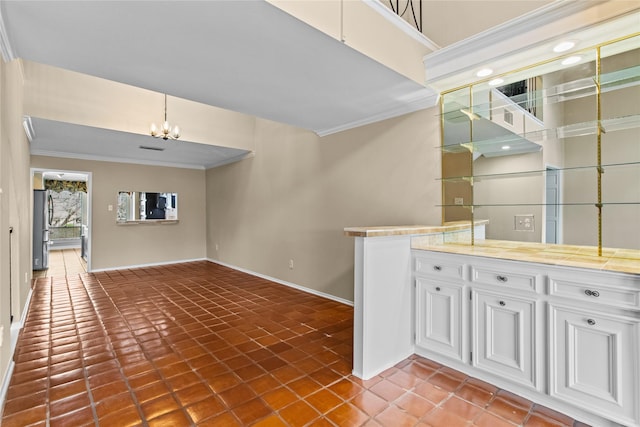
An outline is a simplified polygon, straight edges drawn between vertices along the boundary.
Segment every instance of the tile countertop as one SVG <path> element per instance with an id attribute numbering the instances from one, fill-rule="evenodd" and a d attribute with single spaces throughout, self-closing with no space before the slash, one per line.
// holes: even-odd
<path id="1" fill-rule="evenodd" d="M 418 242 L 412 243 L 412 249 L 416 249 L 495 258 L 576 267 L 635 274 L 640 276 L 640 250 L 603 248 L 601 257 L 597 253 L 597 247 L 587 246 L 562 245 L 537 243 L 493 240 L 475 241 L 475 246 L 459 243 L 448 243 L 437 245 L 422 244 Z"/>
<path id="2" fill-rule="evenodd" d="M 470 228 L 470 221 L 455 221 L 453 222 L 448 222 L 443 225 L 437 226 L 414 225 L 402 226 L 383 226 L 361 227 L 348 227 L 344 228 L 344 235 L 352 237 L 375 237 L 392 236 L 414 234 L 427 234 L 449 232 L 462 230 Z M 489 220 L 477 220 L 474 225 L 480 225 L 487 224 Z"/>

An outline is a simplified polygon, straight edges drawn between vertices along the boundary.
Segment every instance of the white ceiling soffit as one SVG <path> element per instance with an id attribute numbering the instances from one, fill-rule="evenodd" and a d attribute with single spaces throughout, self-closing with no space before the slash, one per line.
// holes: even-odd
<path id="1" fill-rule="evenodd" d="M 179 140 L 164 140 L 149 136 L 79 125 L 33 117 L 24 119 L 29 122 L 32 130 L 30 138 L 30 153 L 36 155 L 141 164 L 198 169 L 206 169 L 241 160 L 254 154 L 249 151 Z"/>
<path id="2" fill-rule="evenodd" d="M 57 1 L 5 1 L 0 2 L 0 11 L 8 41 L 4 51 L 25 59 L 104 78 L 159 92 L 312 130 L 320 136 L 433 106 L 436 99 L 434 92 L 371 59 L 262 0 L 244 1 L 91 1 L 79 2 Z"/>
<path id="3" fill-rule="evenodd" d="M 455 88 L 480 80 L 475 73 L 482 68 L 489 68 L 494 71 L 490 78 L 524 67 L 549 60 L 560 55 L 553 52 L 553 48 L 559 41 L 572 40 L 576 42 L 575 47 L 562 55 L 597 45 L 607 41 L 633 34 L 640 28 L 640 9 L 638 1 L 588 1 L 556 1 L 541 8 L 425 56 L 426 82 L 428 86 L 439 92 Z"/>

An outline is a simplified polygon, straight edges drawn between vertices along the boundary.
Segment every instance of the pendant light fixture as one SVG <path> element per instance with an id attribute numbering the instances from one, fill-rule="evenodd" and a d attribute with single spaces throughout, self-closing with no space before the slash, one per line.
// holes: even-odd
<path id="1" fill-rule="evenodd" d="M 180 136 L 180 130 L 178 126 L 171 126 L 167 120 L 167 96 L 165 93 L 164 98 L 164 121 L 162 125 L 159 130 L 155 123 L 152 123 L 150 130 L 150 134 L 154 137 L 161 138 L 165 141 L 169 139 L 177 140 Z"/>

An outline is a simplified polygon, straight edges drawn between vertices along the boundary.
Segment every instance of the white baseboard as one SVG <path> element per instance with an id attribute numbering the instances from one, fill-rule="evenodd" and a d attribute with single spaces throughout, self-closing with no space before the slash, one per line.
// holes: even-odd
<path id="1" fill-rule="evenodd" d="M 104 268 L 94 269 L 88 272 L 92 273 L 110 271 L 118 270 L 133 269 L 149 267 L 169 265 L 176 264 L 186 263 L 200 261 L 210 261 L 206 258 L 194 258 L 196 259 L 176 260 L 162 262 L 122 266 Z"/>
<path id="2" fill-rule="evenodd" d="M 0 390 L 0 414 L 3 410 L 11 378 L 14 368 L 15 364 L 12 358 L 2 378 L 2 382 Z"/>
<path id="3" fill-rule="evenodd" d="M 14 356 L 17 346 L 17 341 L 21 330 L 24 325 L 29 308 L 33 293 L 33 288 L 30 288 L 22 312 L 20 320 L 11 324 L 10 331 L 10 352 L 11 358 L 6 370 L 4 373 L 0 386 L 0 414 L 4 406 L 11 378 L 15 365 Z"/>
<path id="4" fill-rule="evenodd" d="M 239 271 L 277 283 L 324 298 L 332 300 L 349 306 L 353 306 L 353 302 L 333 295 L 322 292 L 299 285 L 293 283 L 269 276 L 246 269 L 232 265 L 226 263 L 215 259 L 207 258 L 208 261 Z"/>

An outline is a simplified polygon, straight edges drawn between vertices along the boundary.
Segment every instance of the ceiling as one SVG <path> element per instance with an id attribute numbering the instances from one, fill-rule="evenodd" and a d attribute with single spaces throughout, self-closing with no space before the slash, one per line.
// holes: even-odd
<path id="1" fill-rule="evenodd" d="M 159 92 L 312 130 L 321 134 L 343 126 L 403 108 L 421 98 L 435 100 L 434 92 L 358 52 L 337 40 L 311 27 L 264 1 L 127 1 L 123 2 L 101 1 L 70 2 L 60 1 L 1 1 L 0 6 L 8 40 L 14 56 Z"/>
<path id="2" fill-rule="evenodd" d="M 38 118 L 30 118 L 31 154 L 38 155 L 112 161 L 127 163 L 149 164 L 198 169 L 206 169 L 242 159 L 252 154 L 248 151 L 180 140 L 175 141 L 171 140 L 166 141 L 149 136 L 73 124 Z"/>
<path id="3" fill-rule="evenodd" d="M 435 92 L 365 56 L 343 43 L 312 28 L 263 0 L 233 1 L 89 1 L 26 1 L 4 0 L 0 2 L 0 38 L 9 56 L 55 66 L 311 130 L 322 135 L 432 106 L 435 100 Z M 132 161 L 208 168 L 246 155 L 215 146 L 205 148 L 183 140 L 177 153 L 142 150 L 136 147 L 159 142 L 141 135 L 122 135 L 116 132 L 33 118 L 34 136 L 32 151 L 36 153 L 69 157 L 97 158 L 101 156 L 116 161 Z M 522 2 L 517 6 L 493 10 L 491 19 L 477 20 L 475 15 L 460 13 L 455 17 L 456 23 L 440 30 L 440 43 L 448 44 L 469 36 L 469 28 L 479 32 L 502 20 L 509 20 L 549 1 Z M 430 0 L 426 2 L 427 26 L 435 27 L 438 12 L 447 20 L 452 20 L 450 2 Z M 85 143 L 90 140 L 100 141 L 105 138 L 114 139 L 110 144 Z M 460 19 L 478 21 L 471 28 Z"/>

